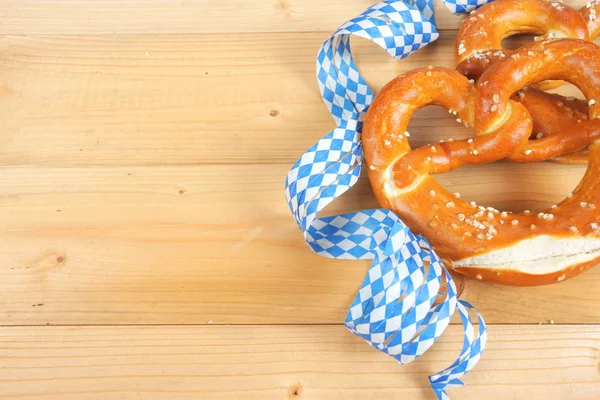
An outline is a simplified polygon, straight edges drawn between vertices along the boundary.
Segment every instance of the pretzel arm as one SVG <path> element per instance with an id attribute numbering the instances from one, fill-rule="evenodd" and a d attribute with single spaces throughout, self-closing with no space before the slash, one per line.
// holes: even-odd
<path id="1" fill-rule="evenodd" d="M 504 60 L 491 66 L 482 76 L 478 88 L 475 104 L 475 114 L 481 116 L 484 126 L 491 126 L 496 120 L 498 115 L 503 113 L 511 96 L 522 88 L 543 80 L 558 78 L 568 81 L 580 89 L 590 104 L 589 108 L 590 118 L 596 118 L 599 109 L 595 99 L 600 99 L 600 70 L 597 66 L 600 62 L 600 54 L 598 47 L 591 42 L 573 39 L 562 39 L 539 42 L 523 47 L 517 52 Z"/>
<path id="2" fill-rule="evenodd" d="M 583 16 L 576 10 L 566 5 L 542 0 L 503 0 L 489 3 L 474 11 L 463 23 L 459 31 L 456 46 L 456 61 L 457 65 L 474 53 L 501 50 L 503 39 L 516 34 L 547 34 L 553 37 L 567 37 L 589 40 L 588 26 Z"/>
<path id="3" fill-rule="evenodd" d="M 363 144 L 372 150 L 371 169 L 385 170 L 386 179 L 392 179 L 397 189 L 409 188 L 423 175 L 447 172 L 462 165 L 492 162 L 505 157 L 512 153 L 528 139 L 531 133 L 532 123 L 527 110 L 520 104 L 512 102 L 500 126 L 488 135 L 479 135 L 474 138 L 431 145 L 412 150 L 404 133 L 415 110 L 433 104 L 443 106 L 458 116 L 458 120 L 468 126 L 473 125 L 472 102 L 475 88 L 465 77 L 454 71 L 438 68 L 412 71 L 390 82 L 379 95 L 380 101 L 373 105 L 369 113 L 370 121 L 378 118 L 373 131 L 369 129 L 363 133 Z"/>
<path id="4" fill-rule="evenodd" d="M 546 137 L 536 140 L 529 141 L 526 145 L 522 147 L 515 153 L 506 158 L 514 162 L 535 162 L 547 160 L 551 158 L 575 152 L 585 148 L 592 142 L 600 138 L 600 120 L 592 120 L 583 122 L 565 131 Z"/>
<path id="5" fill-rule="evenodd" d="M 600 36 L 600 19 L 598 19 L 597 15 L 600 15 L 600 1 L 595 0 L 586 4 L 580 11 L 580 12 L 584 19 L 587 23 L 588 27 L 590 40 L 594 40 Z"/>

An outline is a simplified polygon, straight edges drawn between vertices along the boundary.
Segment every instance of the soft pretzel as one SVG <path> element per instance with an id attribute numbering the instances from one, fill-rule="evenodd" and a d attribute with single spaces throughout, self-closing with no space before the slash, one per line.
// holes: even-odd
<path id="1" fill-rule="evenodd" d="M 588 105 L 586 101 L 571 97 L 566 97 L 556 94 L 548 93 L 534 89 L 524 88 L 511 98 L 523 104 L 528 110 L 532 117 L 533 123 L 533 134 L 531 139 L 539 139 L 553 135 L 557 133 L 564 132 L 583 121 L 588 121 Z M 587 164 L 589 153 L 588 148 L 574 152 L 552 156 L 551 160 L 556 162 L 568 164 Z M 526 158 L 522 161 L 534 161 L 534 158 Z"/>
<path id="2" fill-rule="evenodd" d="M 581 121 L 565 130 L 536 140 L 530 140 L 513 154 L 507 156 L 508 160 L 520 162 L 542 161 L 557 156 L 583 149 L 590 143 L 600 137 L 600 120 L 596 120 L 596 99 L 600 100 L 600 48 L 591 42 L 573 39 L 564 39 L 559 41 L 555 40 L 541 42 L 537 45 L 524 46 L 511 56 L 487 69 L 481 77 L 482 91 L 492 91 L 500 100 L 509 98 L 520 89 L 541 80 L 548 76 L 568 81 L 578 87 L 587 98 L 590 112 L 590 120 Z M 492 113 L 485 113 L 484 119 L 493 119 L 495 113 L 502 113 L 504 104 L 501 100 L 498 104 L 490 104 L 476 103 L 476 112 L 488 107 Z"/>
<path id="3" fill-rule="evenodd" d="M 514 53 L 509 50 L 502 50 L 502 39 L 517 34 L 529 33 L 534 34 L 546 34 L 542 37 L 569 37 L 592 40 L 598 36 L 600 25 L 596 20 L 596 9 L 600 7 L 597 1 L 588 4 L 578 11 L 562 3 L 552 3 L 546 0 L 498 0 L 483 6 L 464 21 L 457 38 L 456 47 L 457 70 L 473 79 L 478 79 L 486 69 L 497 61 Z M 532 139 L 550 136 L 587 118 L 587 104 L 574 100 L 533 90 L 522 91 L 512 99 L 523 103 L 528 109 L 534 122 L 534 135 Z M 588 150 L 584 149 L 577 152 L 552 157 L 552 161 L 575 164 L 587 164 Z M 547 82 L 534 85 L 537 89 L 549 89 L 561 85 L 560 81 Z M 522 158 L 520 162 L 526 162 L 528 158 Z"/>
<path id="4" fill-rule="evenodd" d="M 587 23 L 589 32 L 590 40 L 596 40 L 600 35 L 600 21 L 597 17 L 597 14 L 600 14 L 600 0 L 594 0 L 585 5 L 580 11 L 582 15 Z"/>
<path id="5" fill-rule="evenodd" d="M 470 17 L 464 20 L 457 36 L 456 47 L 456 58 L 457 70 L 465 75 L 477 80 L 485 70 L 497 60 L 512 54 L 511 50 L 502 50 L 502 40 L 508 37 L 520 34 L 544 34 L 535 40 L 547 38 L 574 38 L 594 40 L 600 36 L 600 20 L 596 17 L 600 10 L 600 0 L 595 0 L 588 3 L 578 11 L 582 18 L 576 15 L 577 11 L 568 5 L 557 2 L 552 3 L 548 0 L 497 0 L 483 6 L 478 10 L 471 12 Z M 546 83 L 543 85 L 539 83 L 535 85 L 541 89 L 554 87 L 558 85 Z"/>
<path id="6" fill-rule="evenodd" d="M 512 54 L 513 50 L 506 50 L 502 48 L 502 40 L 508 37 L 520 34 L 537 34 L 542 35 L 535 40 L 547 38 L 574 38 L 594 40 L 600 36 L 600 20 L 596 16 L 600 11 L 600 0 L 595 0 L 588 3 L 578 11 L 566 4 L 544 0 L 497 0 L 487 4 L 472 12 L 468 18 L 464 20 L 458 33 L 456 44 L 456 62 L 458 71 L 471 78 L 478 79 L 485 70 L 496 61 Z M 547 84 L 545 88 L 557 86 Z M 544 85 L 536 84 L 542 90 Z"/>
<path id="7" fill-rule="evenodd" d="M 528 109 L 533 121 L 533 134 L 531 138 L 533 140 L 551 136 L 558 132 L 562 132 L 587 119 L 588 104 L 584 101 L 573 97 L 566 97 L 556 94 L 544 92 L 540 90 L 529 88 L 523 88 L 510 98 L 522 104 Z M 562 154 L 551 157 L 552 161 L 571 164 L 587 164 L 588 154 L 588 148 L 571 153 Z M 521 159 L 522 162 L 531 161 L 540 161 L 533 158 Z M 481 75 L 485 70 L 481 70 Z"/>
<path id="8" fill-rule="evenodd" d="M 600 262 L 600 142 L 594 141 L 590 146 L 590 157 L 586 174 L 573 194 L 557 205 L 538 214 L 502 212 L 467 202 L 450 193 L 436 182 L 431 174 L 448 171 L 461 165 L 491 162 L 519 150 L 528 140 L 532 127 L 532 122 L 524 106 L 509 98 L 522 87 L 544 80 L 564 79 L 579 87 L 589 101 L 600 96 L 600 48 L 588 41 L 569 39 L 535 42 L 516 51 L 515 57 L 502 59 L 486 71 L 476 88 L 457 72 L 441 69 L 421 69 L 399 76 L 384 87 L 369 108 L 363 126 L 363 143 L 369 176 L 375 195 L 382 206 L 393 210 L 415 231 L 426 237 L 450 268 L 469 276 L 512 285 L 535 285 L 548 284 L 570 278 Z M 446 108 L 469 126 L 473 125 L 477 136 L 468 140 L 450 141 L 411 150 L 405 132 L 409 120 L 417 109 L 434 103 Z M 599 106 L 593 102 L 589 109 L 591 119 L 598 117 Z M 594 127 L 586 130 L 586 139 Z"/>
<path id="9" fill-rule="evenodd" d="M 499 0 L 489 3 L 472 12 L 468 18 L 463 21 L 457 37 L 456 48 L 456 58 L 457 70 L 472 78 L 478 78 L 488 66 L 499 59 L 512 54 L 511 50 L 502 50 L 502 40 L 513 35 L 524 34 L 530 34 L 541 35 L 539 39 L 548 38 L 576 38 L 585 40 L 589 39 L 588 25 L 583 15 L 573 8 L 561 3 L 552 3 L 546 0 Z"/>

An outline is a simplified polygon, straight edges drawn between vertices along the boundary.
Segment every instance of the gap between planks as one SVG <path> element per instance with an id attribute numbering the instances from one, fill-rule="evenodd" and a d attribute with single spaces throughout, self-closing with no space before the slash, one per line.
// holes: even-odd
<path id="1" fill-rule="evenodd" d="M 309 327 L 346 327 L 342 322 L 335 323 L 330 323 L 163 323 L 158 323 L 154 324 L 142 323 L 138 324 L 132 323 L 116 323 L 112 324 L 98 323 L 74 324 L 18 324 L 12 325 L 0 324 L 0 328 L 17 328 L 32 327 L 43 328 L 92 327 L 209 327 L 213 326 L 218 327 Z M 486 322 L 486 326 L 548 326 L 575 326 L 600 327 L 600 323 L 583 322 L 579 323 L 530 323 L 516 322 L 506 323 L 492 322 L 490 323 Z M 461 326 L 462 322 L 453 321 L 449 326 Z M 479 326 L 475 320 L 472 325 Z"/>

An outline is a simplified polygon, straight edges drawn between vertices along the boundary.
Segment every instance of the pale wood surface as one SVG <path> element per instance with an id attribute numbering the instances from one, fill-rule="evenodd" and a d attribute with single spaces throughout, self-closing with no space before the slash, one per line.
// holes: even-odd
<path id="1" fill-rule="evenodd" d="M 459 327 L 453 326 L 440 344 L 415 365 L 399 366 L 339 327 L 369 264 L 365 261 L 339 261 L 320 258 L 308 251 L 284 201 L 283 184 L 287 169 L 308 147 L 335 126 L 316 89 L 314 58 L 319 45 L 332 30 L 373 2 L 364 0 L 191 1 L 187 0 L 58 1 L 0 0 L 0 255 L 0 398 L 398 398 L 431 398 L 425 375 L 444 367 L 459 352 Z M 572 280 L 541 288 L 512 288 L 461 279 L 462 297 L 474 303 L 490 323 L 532 325 L 491 325 L 489 351 L 455 398 L 543 399 L 600 398 L 598 359 L 600 269 Z M 462 169 L 439 177 L 442 183 L 470 199 L 499 208 L 536 210 L 559 200 L 576 186 L 584 168 L 551 164 L 519 165 L 500 163 Z M 452 68 L 454 31 L 461 20 L 437 4 L 441 40 L 397 63 L 379 48 L 358 38 L 353 43 L 359 66 L 376 91 L 398 73 L 432 64 Z M 421 110 L 411 124 L 413 145 L 472 134 L 439 109 Z M 377 207 L 365 178 L 326 211 L 332 213 Z M 166 324 L 213 324 L 209 326 L 159 326 Z M 225 326 L 221 324 L 272 324 L 268 326 Z"/>
<path id="2" fill-rule="evenodd" d="M 13 167 L 0 168 L 3 183 L 0 210 L 3 229 L 0 233 L 0 280 L 4 302 L 0 303 L 1 321 L 6 324 L 193 323 L 332 323 L 341 322 L 370 262 L 325 259 L 310 252 L 289 213 L 283 194 L 283 180 L 289 165 L 248 164 L 242 165 L 161 166 Z M 466 280 L 463 297 L 477 304 L 489 322 L 595 322 L 599 322 L 600 270 L 593 270 L 577 278 L 555 285 L 537 288 L 506 287 Z M 525 165 L 501 164 L 464 168 L 442 176 L 442 182 L 466 198 L 501 208 L 512 206 L 535 209 L 535 205 L 549 205 L 574 188 L 582 172 L 580 167 L 550 164 Z M 377 207 L 365 176 L 354 189 L 325 211 L 332 213 Z M 486 182 L 495 189 L 480 193 Z M 530 201 L 513 202 L 514 197 Z"/>
<path id="3" fill-rule="evenodd" d="M 427 376 L 444 368 L 454 360 L 462 342 L 462 332 L 454 325 L 433 348 L 416 362 L 401 366 L 384 354 L 375 351 L 342 327 L 289 326 L 241 327 L 210 326 L 206 327 L 62 327 L 28 328 L 16 327 L 0 329 L 0 391 L 5 399 L 163 399 L 392 399 L 431 400 L 435 398 L 428 385 Z M 466 387 L 453 389 L 451 393 L 455 399 L 512 399 L 595 400 L 600 390 L 598 375 L 598 349 L 600 338 L 598 326 L 516 326 L 490 326 L 490 341 L 484 357 L 476 369 L 465 378 Z"/>
<path id="4" fill-rule="evenodd" d="M 6 36 L 0 38 L 3 67 L 0 71 L 0 98 L 10 118 L 0 122 L 1 131 L 9 133 L 0 137 L 0 164 L 72 165 L 240 163 L 293 163 L 301 153 L 335 126 L 320 97 L 315 77 L 315 54 L 324 37 L 322 33 L 284 34 L 207 35 L 61 36 L 55 37 Z M 426 66 L 435 59 L 437 64 L 452 68 L 452 35 L 448 36 L 398 64 L 380 48 L 362 40 L 356 40 L 356 56 L 365 75 L 374 88 L 379 88 L 396 75 L 413 68 Z M 445 114 L 433 112 L 437 121 L 416 119 L 413 126 L 424 128 L 423 136 L 455 135 L 465 129 Z"/>
<path id="5" fill-rule="evenodd" d="M 261 0 L 257 1 L 237 0 L 98 0 L 91 2 L 83 0 L 0 0 L 0 17 L 3 22 L 0 26 L 0 34 L 91 34 L 184 33 L 311 32 L 331 32 L 347 20 L 354 17 L 376 2 L 369 0 Z M 439 30 L 458 29 L 462 16 L 453 16 L 440 0 L 435 0 L 437 26 Z M 588 0 L 567 0 L 563 2 L 578 8 L 584 6 Z"/>
<path id="6" fill-rule="evenodd" d="M 0 165 L 111 165 L 261 163 L 292 163 L 309 147 L 336 126 L 320 97 L 315 76 L 315 53 L 324 39 L 323 33 L 283 34 L 218 35 L 36 36 L 0 36 L 2 63 L 0 70 L 0 101 L 7 118 L 0 121 Z M 361 70 L 375 91 L 396 76 L 411 69 L 431 65 L 453 68 L 453 51 L 455 32 L 446 32 L 439 40 L 399 62 L 394 61 L 384 50 L 360 38 L 354 40 L 354 53 Z M 449 138 L 465 137 L 472 134 L 441 108 L 428 108 L 420 111 L 411 123 L 412 143 L 418 145 Z"/>

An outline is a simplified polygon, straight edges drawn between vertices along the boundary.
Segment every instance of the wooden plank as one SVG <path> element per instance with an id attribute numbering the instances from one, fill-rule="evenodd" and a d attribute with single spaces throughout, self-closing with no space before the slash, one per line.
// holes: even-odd
<path id="1" fill-rule="evenodd" d="M 288 165 L 256 165 L 52 168 L 46 167 L 3 167 L 0 184 L 0 320 L 2 324 L 47 324 L 229 323 L 338 323 L 343 320 L 370 262 L 331 260 L 314 255 L 305 245 L 284 201 L 283 184 Z M 551 286 L 534 288 L 511 288 L 467 280 L 462 297 L 474 303 L 491 323 L 528 322 L 592 323 L 600 321 L 600 269 L 595 269 L 577 278 Z M 440 182 L 451 190 L 461 192 L 465 199 L 500 208 L 528 208 L 535 210 L 553 203 L 575 187 L 583 172 L 581 167 L 543 163 L 538 165 L 497 164 L 465 168 L 440 176 Z M 377 207 L 365 177 L 355 188 L 330 206 L 327 214 Z"/>
<path id="2" fill-rule="evenodd" d="M 174 164 L 268 162 L 293 162 L 305 150 L 335 126 L 319 95 L 315 77 L 315 55 L 324 37 L 320 34 L 250 34 L 240 35 L 77 37 L 3 37 L 0 41 L 0 96 L 5 116 L 0 123 L 0 165 L 71 165 L 108 164 Z M 379 88 L 400 72 L 429 65 L 436 58 L 438 64 L 452 67 L 452 38 L 447 38 L 399 63 L 378 47 L 363 40 L 356 40 L 356 54 L 362 69 L 375 87 Z M 460 133 L 465 129 L 441 110 L 429 109 L 412 126 L 433 138 Z"/>
<path id="3" fill-rule="evenodd" d="M 427 376 L 444 368 L 457 356 L 462 342 L 462 331 L 456 326 L 451 327 L 423 357 L 409 365 L 399 365 L 391 358 L 373 349 L 340 326 L 322 327 L 305 326 L 239 327 L 154 327 L 74 327 L 0 328 L 1 369 L 0 390 L 3 399 L 121 399 L 126 398 L 163 399 L 242 399 L 259 398 L 358 399 L 371 398 L 390 399 L 402 397 L 416 400 L 436 398 L 428 385 Z M 450 390 L 450 395 L 462 399 L 597 399 L 600 392 L 600 377 L 597 366 L 600 341 L 600 326 L 491 326 L 487 350 L 479 364 L 464 380 L 467 386 Z"/>
<path id="4" fill-rule="evenodd" d="M 250 2 L 243 0 L 218 1 L 160 0 L 147 1 L 141 0 L 131 0 L 115 2 L 110 0 L 97 0 L 93 2 L 82 0 L 47 0 L 43 2 L 35 0 L 1 0 L 0 5 L 0 34 L 105 34 L 189 33 L 258 32 L 299 32 L 314 31 L 331 32 L 345 21 L 358 15 L 375 2 L 371 0 L 332 0 L 325 2 L 317 0 L 281 0 Z M 463 16 L 453 16 L 440 0 L 435 0 L 438 29 L 457 29 Z M 586 4 L 585 0 L 568 1 L 564 2 L 578 8 Z"/>
<path id="5" fill-rule="evenodd" d="M 0 39 L 0 95 L 5 117 L 0 122 L 0 165 L 89 165 L 235 163 L 293 163 L 303 152 L 335 126 L 320 97 L 316 83 L 314 57 L 323 38 L 321 34 L 239 35 L 76 37 L 4 37 Z M 453 68 L 453 35 L 448 35 L 441 40 L 397 63 L 380 48 L 364 40 L 356 40 L 356 57 L 371 85 L 377 90 L 395 76 L 407 70 L 432 64 Z M 418 145 L 444 138 L 474 135 L 439 108 L 427 108 L 417 113 L 410 126 Z"/>

